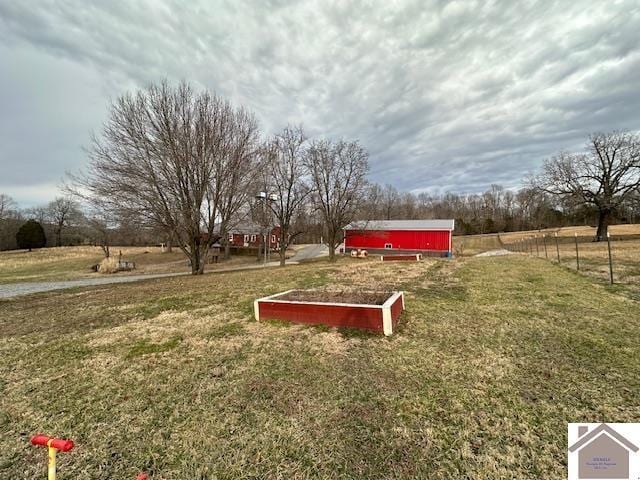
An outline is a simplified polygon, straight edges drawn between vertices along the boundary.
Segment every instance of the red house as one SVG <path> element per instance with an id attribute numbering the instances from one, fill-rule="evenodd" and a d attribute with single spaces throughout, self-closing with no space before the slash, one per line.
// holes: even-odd
<path id="1" fill-rule="evenodd" d="M 452 256 L 452 233 L 454 229 L 454 220 L 381 220 L 362 222 L 353 222 L 344 228 L 344 237 L 345 253 L 358 249 L 365 249 L 370 253 L 399 253 L 420 253 L 431 256 Z"/>
<path id="2" fill-rule="evenodd" d="M 257 248 L 264 243 L 264 228 L 251 223 L 246 223 L 234 227 L 228 234 L 228 239 L 230 246 L 235 247 Z M 268 244 L 270 249 L 274 250 L 278 250 L 280 245 L 280 226 L 274 226 L 269 233 Z"/>

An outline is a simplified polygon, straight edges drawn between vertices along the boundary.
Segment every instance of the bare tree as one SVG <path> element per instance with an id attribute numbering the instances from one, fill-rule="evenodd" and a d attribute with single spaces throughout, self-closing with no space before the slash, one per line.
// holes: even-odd
<path id="1" fill-rule="evenodd" d="M 62 236 L 63 230 L 79 220 L 81 213 L 78 204 L 73 199 L 65 197 L 58 197 L 49 203 L 47 207 L 47 216 L 49 221 L 53 224 L 56 241 L 56 246 L 62 246 Z"/>
<path id="2" fill-rule="evenodd" d="M 603 240 L 612 217 L 624 202 L 640 189 L 640 134 L 615 131 L 611 133 L 597 133 L 590 136 L 586 152 L 577 154 L 562 152 L 544 163 L 543 173 L 534 180 L 534 184 L 543 191 L 561 197 L 569 197 L 581 203 L 595 206 L 598 211 L 598 225 L 595 241 Z"/>
<path id="3" fill-rule="evenodd" d="M 105 258 L 110 258 L 110 251 L 112 244 L 112 232 L 113 230 L 111 222 L 112 222 L 107 213 L 94 212 L 91 216 L 86 217 L 88 230 L 91 236 L 93 244 L 99 246 L 102 250 Z"/>
<path id="4" fill-rule="evenodd" d="M 314 203 L 322 215 L 326 230 L 325 242 L 329 248 L 329 255 L 330 261 L 335 261 L 335 250 L 341 241 L 343 228 L 355 218 L 361 203 L 367 192 L 368 152 L 356 141 L 351 142 L 341 141 L 334 143 L 328 140 L 320 140 L 313 143 L 308 150 L 305 161 L 310 173 L 314 190 L 313 197 Z"/>
<path id="5" fill-rule="evenodd" d="M 304 161 L 304 146 L 306 138 L 301 127 L 286 127 L 283 132 L 275 136 L 265 144 L 262 151 L 263 165 L 267 172 L 266 183 L 271 197 L 269 202 L 269 195 L 265 200 L 272 210 L 280 228 L 279 249 L 280 265 L 284 267 L 286 250 L 290 243 L 300 232 L 291 230 L 292 222 L 305 204 L 310 192 L 309 186 L 305 182 L 306 171 Z"/>
<path id="6" fill-rule="evenodd" d="M 392 219 L 397 218 L 397 213 L 398 207 L 400 203 L 400 195 L 397 189 L 393 185 L 387 184 L 383 187 L 381 198 L 380 198 L 384 219 L 388 220 Z"/>
<path id="7" fill-rule="evenodd" d="M 109 118 L 100 137 L 95 137 L 89 151 L 90 166 L 85 174 L 75 178 L 78 192 L 83 190 L 86 198 L 97 199 L 112 211 L 136 212 L 151 225 L 162 228 L 172 233 L 180 248 L 190 260 L 192 274 L 203 274 L 206 254 L 214 239 L 214 227 L 221 212 L 221 200 L 227 172 L 221 165 L 226 164 L 234 135 L 234 120 L 237 114 L 228 102 L 206 91 L 195 93 L 185 82 L 174 88 L 164 82 L 137 93 L 122 96 L 112 105 Z"/>
<path id="8" fill-rule="evenodd" d="M 12 198 L 8 195 L 4 194 L 0 194 L 0 222 L 6 219 L 13 211 L 16 207 L 16 205 Z"/>
<path id="9" fill-rule="evenodd" d="M 48 210 L 47 205 L 41 205 L 39 206 L 32 207 L 24 210 L 25 215 L 29 218 L 34 219 L 44 226 L 47 222 L 49 213 Z"/>
<path id="10" fill-rule="evenodd" d="M 240 213 L 246 208 L 255 192 L 256 178 L 258 166 L 258 140 L 259 132 L 257 122 L 253 114 L 243 109 L 239 109 L 234 116 L 232 134 L 226 149 L 227 154 L 216 166 L 213 189 L 220 192 L 219 205 L 220 226 L 219 231 L 221 241 L 225 248 L 225 258 L 229 258 L 230 246 L 228 239 L 228 232 L 233 226 L 234 221 L 238 221 L 245 216 Z"/>

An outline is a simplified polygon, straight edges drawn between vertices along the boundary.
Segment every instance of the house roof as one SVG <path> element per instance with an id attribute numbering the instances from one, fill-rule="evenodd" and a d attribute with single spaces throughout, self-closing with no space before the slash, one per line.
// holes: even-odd
<path id="1" fill-rule="evenodd" d="M 265 227 L 259 225 L 259 224 L 249 221 L 245 221 L 234 224 L 229 230 L 228 233 L 239 234 L 257 234 L 264 233 Z M 214 232 L 219 234 L 220 230 L 220 225 L 218 222 L 214 227 Z M 276 226 L 273 226 L 269 228 L 270 232 Z"/>
<path id="2" fill-rule="evenodd" d="M 590 432 L 584 435 L 577 441 L 569 447 L 569 451 L 573 452 L 580 449 L 593 439 L 597 437 L 601 434 L 606 433 L 619 442 L 632 452 L 636 452 L 639 448 L 629 441 L 606 424 L 601 424 Z"/>
<path id="3" fill-rule="evenodd" d="M 380 220 L 358 221 L 351 223 L 343 228 L 346 230 L 454 230 L 454 219 L 438 219 L 436 220 Z"/>

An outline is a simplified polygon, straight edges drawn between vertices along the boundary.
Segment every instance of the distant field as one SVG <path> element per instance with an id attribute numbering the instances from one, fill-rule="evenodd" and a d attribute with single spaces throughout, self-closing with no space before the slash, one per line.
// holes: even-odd
<path id="1" fill-rule="evenodd" d="M 486 251 L 499 249 L 503 248 L 498 234 L 487 234 L 483 235 L 453 236 L 453 247 L 455 256 L 472 256 Z"/>
<path id="2" fill-rule="evenodd" d="M 573 269 L 577 268 L 576 255 L 575 237 L 577 233 L 578 244 L 579 264 L 581 273 L 606 281 L 609 279 L 608 251 L 606 242 L 592 242 L 597 229 L 590 227 L 567 227 L 561 229 L 526 232 L 514 232 L 500 235 L 501 240 L 509 247 L 523 247 L 522 243 L 515 243 L 524 239 L 529 239 L 527 251 L 531 254 L 556 261 L 559 249 L 561 264 Z M 610 226 L 614 277 L 615 283 L 627 286 L 640 298 L 640 224 Z M 538 238 L 538 248 L 535 247 L 535 239 L 530 238 L 536 234 Z M 555 233 L 558 233 L 558 248 L 556 249 Z M 547 248 L 545 253 L 545 242 Z"/>
<path id="3" fill-rule="evenodd" d="M 580 237 L 594 237 L 597 230 L 595 227 L 585 226 L 572 226 L 568 227 L 514 232 L 502 233 L 498 234 L 504 243 L 511 243 L 524 238 L 530 237 L 534 235 L 540 235 L 544 234 L 552 236 L 556 233 L 561 237 L 574 237 L 576 233 Z M 610 226 L 610 233 L 615 236 L 634 235 L 640 235 L 640 224 L 627 224 L 623 225 L 614 225 Z"/>
<path id="4" fill-rule="evenodd" d="M 496 479 L 566 478 L 566 422 L 605 420 L 630 423 L 640 417 L 640 307 L 624 293 L 543 259 L 514 255 L 504 257 L 443 259 L 407 264 L 341 259 L 336 265 L 320 262 L 275 270 L 153 280 L 135 284 L 80 289 L 0 301 L 0 429 L 4 446 L 0 452 L 0 478 L 41 478 L 45 473 L 46 453 L 27 444 L 30 433 L 44 432 L 74 439 L 78 448 L 59 457 L 60 478 L 132 479 L 142 470 L 153 480 L 186 478 L 343 479 L 361 478 Z M 254 298 L 293 288 L 405 289 L 407 309 L 396 334 L 389 338 L 354 331 L 253 321 L 252 304 Z"/>
<path id="5" fill-rule="evenodd" d="M 23 251 L 14 251 L 0 252 L 0 283 L 7 283 L 64 280 L 70 280 L 103 276 L 91 271 L 91 266 L 101 261 L 104 257 L 99 247 L 81 246 L 83 247 L 63 247 L 40 249 L 31 252 Z M 122 259 L 136 262 L 136 270 L 130 274 L 141 274 L 183 272 L 190 271 L 185 255 L 178 249 L 174 248 L 172 253 L 162 253 L 160 247 L 120 247 L 116 246 L 111 249 L 112 256 L 117 257 L 122 252 Z M 250 263 L 254 261 L 253 257 L 237 257 L 229 261 L 216 265 L 207 265 L 208 270 L 240 264 Z M 117 275 L 127 275 L 127 272 L 118 272 Z"/>

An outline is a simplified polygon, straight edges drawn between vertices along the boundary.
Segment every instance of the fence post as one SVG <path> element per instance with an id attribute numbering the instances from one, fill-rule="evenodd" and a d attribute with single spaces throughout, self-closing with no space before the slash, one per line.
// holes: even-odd
<path id="1" fill-rule="evenodd" d="M 580 268 L 579 263 L 579 253 L 578 246 L 577 233 L 578 232 L 574 233 L 575 242 L 576 256 L 576 262 L 577 270 L 581 269 Z"/>
<path id="2" fill-rule="evenodd" d="M 555 239 L 557 254 L 557 260 L 559 264 L 561 263 L 560 256 L 558 240 L 558 235 L 556 231 L 555 233 Z"/>
<path id="3" fill-rule="evenodd" d="M 610 234 L 608 230 L 607 233 L 607 240 L 608 254 L 609 264 L 610 280 L 610 284 L 614 284 L 613 275 L 612 259 L 611 250 Z"/>
<path id="4" fill-rule="evenodd" d="M 540 257 L 539 256 L 539 248 L 538 239 L 537 235 L 534 236 L 535 240 L 536 252 L 536 256 Z"/>
<path id="5" fill-rule="evenodd" d="M 546 240 L 546 234 L 543 234 L 543 242 L 544 246 L 545 258 L 549 259 L 548 258 L 548 254 Z"/>

